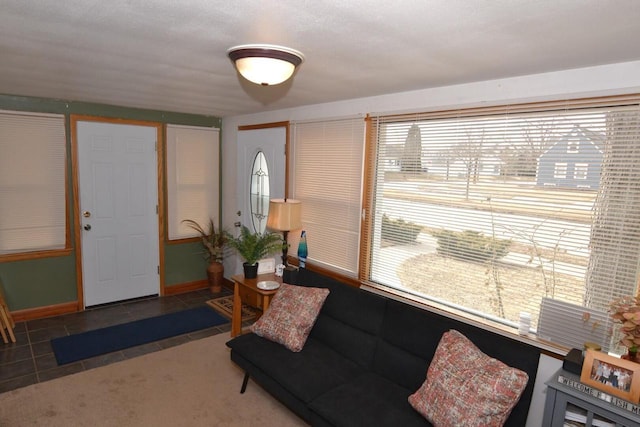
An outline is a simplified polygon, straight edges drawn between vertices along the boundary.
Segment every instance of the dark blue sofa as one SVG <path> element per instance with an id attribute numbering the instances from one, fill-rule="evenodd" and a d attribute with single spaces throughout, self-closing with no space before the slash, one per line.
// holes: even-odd
<path id="1" fill-rule="evenodd" d="M 315 426 L 427 426 L 432 425 L 410 406 L 407 399 L 424 382 L 427 369 L 443 333 L 451 329 L 456 329 L 473 341 L 483 352 L 527 373 L 530 378 L 520 400 L 513 410 L 505 425 L 515 427 L 525 426 L 541 351 L 537 348 L 502 335 L 391 299 L 358 289 L 306 269 L 300 269 L 297 280 L 298 285 L 329 288 L 330 292 L 303 350 L 298 353 L 291 352 L 283 346 L 250 333 L 236 337 L 227 343 L 231 350 L 231 359 L 246 372 L 245 380 L 252 379 L 308 423 Z"/>

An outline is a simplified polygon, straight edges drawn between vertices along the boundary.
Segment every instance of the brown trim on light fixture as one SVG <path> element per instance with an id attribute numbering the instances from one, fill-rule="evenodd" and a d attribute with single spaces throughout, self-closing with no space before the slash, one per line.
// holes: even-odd
<path id="1" fill-rule="evenodd" d="M 228 53 L 229 58 L 234 62 L 240 59 L 250 57 L 256 57 L 276 59 L 286 61 L 292 64 L 296 67 L 300 65 L 303 61 L 302 57 L 291 52 L 274 47 L 266 48 L 268 47 L 247 47 L 237 46 L 239 47 L 230 49 Z"/>

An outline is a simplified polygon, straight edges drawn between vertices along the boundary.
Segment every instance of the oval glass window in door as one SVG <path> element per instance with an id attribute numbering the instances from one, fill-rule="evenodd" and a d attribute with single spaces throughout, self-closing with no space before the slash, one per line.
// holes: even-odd
<path id="1" fill-rule="evenodd" d="M 264 233 L 266 228 L 266 224 L 269 208 L 269 200 L 270 196 L 269 189 L 269 175 L 266 157 L 262 151 L 259 151 L 254 159 L 251 173 L 250 186 L 250 198 L 251 220 L 254 231 L 260 233 Z"/>

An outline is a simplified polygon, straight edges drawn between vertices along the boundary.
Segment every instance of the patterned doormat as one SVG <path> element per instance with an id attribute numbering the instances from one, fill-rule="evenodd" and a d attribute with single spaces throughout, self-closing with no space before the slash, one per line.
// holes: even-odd
<path id="1" fill-rule="evenodd" d="M 233 295 L 231 295 L 206 301 L 206 304 L 210 306 L 218 312 L 229 319 L 233 318 L 232 317 L 233 307 Z M 254 308 L 245 304 L 242 304 L 242 321 L 244 322 L 254 320 L 257 313 L 257 310 Z"/>

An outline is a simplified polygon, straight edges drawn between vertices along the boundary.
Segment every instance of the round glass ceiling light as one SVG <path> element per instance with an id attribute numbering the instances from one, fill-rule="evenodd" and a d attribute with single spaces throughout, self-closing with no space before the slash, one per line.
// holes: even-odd
<path id="1" fill-rule="evenodd" d="M 285 47 L 272 45 L 249 44 L 232 47 L 228 50 L 227 54 L 234 64 L 239 73 L 248 80 L 256 84 L 263 85 L 277 85 L 289 79 L 293 74 L 297 66 L 301 64 L 304 60 L 303 54 L 296 50 Z"/>

